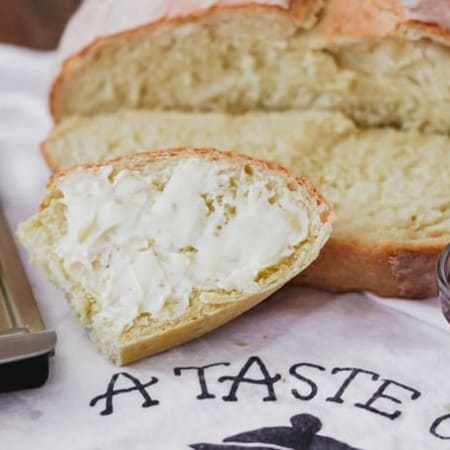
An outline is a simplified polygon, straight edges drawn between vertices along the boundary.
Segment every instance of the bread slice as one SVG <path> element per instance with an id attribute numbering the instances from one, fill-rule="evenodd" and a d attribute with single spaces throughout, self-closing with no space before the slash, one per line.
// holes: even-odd
<path id="1" fill-rule="evenodd" d="M 198 113 L 166 111 L 122 110 L 116 113 L 99 115 L 92 117 L 71 117 L 63 121 L 52 130 L 41 146 L 42 153 L 50 168 L 54 171 L 64 170 L 82 164 L 102 162 L 132 153 L 153 149 L 177 148 L 185 145 L 189 147 L 211 147 L 238 152 L 242 148 L 248 153 L 259 158 L 277 159 L 290 170 L 299 155 L 313 154 L 318 147 L 330 148 L 339 141 L 357 135 L 359 131 L 353 122 L 342 114 L 333 112 L 311 111 L 256 112 L 239 115 L 220 113 Z"/>
<path id="2" fill-rule="evenodd" d="M 51 91 L 50 108 L 56 121 L 75 115 L 93 115 L 123 108 L 164 110 L 242 112 L 259 110 L 316 109 L 342 111 L 362 126 L 386 125 L 435 132 L 450 133 L 450 92 L 448 75 L 450 71 L 450 25 L 445 3 L 432 0 L 406 3 L 399 0 L 261 0 L 254 1 L 216 0 L 205 2 L 185 2 L 137 0 L 120 1 L 114 0 L 88 0 L 71 22 L 61 43 L 61 52 L 66 58 Z"/>
<path id="3" fill-rule="evenodd" d="M 295 175 L 307 177 L 321 190 L 337 211 L 337 219 L 333 228 L 332 238 L 324 248 L 319 258 L 300 278 L 300 282 L 336 291 L 369 290 L 384 296 L 416 298 L 432 296 L 435 292 L 434 268 L 439 251 L 450 241 L 450 138 L 442 135 L 427 135 L 412 131 L 400 131 L 388 128 L 367 130 L 358 129 L 353 122 L 341 114 L 328 112 L 294 112 L 250 113 L 236 116 L 217 113 L 195 113 L 125 111 L 91 118 L 70 118 L 57 127 L 43 144 L 43 152 L 51 167 L 59 169 L 90 161 L 96 162 L 144 149 L 169 147 L 181 145 L 193 146 L 208 145 L 232 151 L 243 149 L 248 155 L 277 162 L 287 168 Z"/>
<path id="4" fill-rule="evenodd" d="M 18 235 L 28 250 L 32 261 L 42 267 L 50 279 L 65 292 L 71 306 L 101 352 L 117 364 L 124 364 L 193 339 L 225 323 L 263 300 L 308 266 L 317 256 L 330 234 L 332 213 L 326 202 L 305 180 L 291 176 L 281 166 L 236 155 L 210 150 L 180 150 L 137 154 L 100 165 L 86 165 L 58 175 L 50 181 L 38 214 L 19 226 Z"/>

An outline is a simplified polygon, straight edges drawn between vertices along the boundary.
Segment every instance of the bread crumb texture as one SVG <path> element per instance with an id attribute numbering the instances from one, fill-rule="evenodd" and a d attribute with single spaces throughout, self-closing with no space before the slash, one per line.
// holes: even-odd
<path id="1" fill-rule="evenodd" d="M 50 164 L 59 169 L 91 161 L 100 161 L 145 149 L 169 148 L 183 145 L 194 146 L 211 146 L 277 162 L 287 168 L 295 175 L 307 178 L 324 194 L 337 211 L 337 219 L 333 228 L 333 237 L 343 240 L 356 240 L 370 244 L 394 243 L 398 245 L 427 245 L 442 246 L 450 240 L 450 138 L 443 135 L 422 134 L 416 131 L 400 131 L 390 128 L 360 130 L 343 114 L 327 112 L 269 112 L 234 115 L 215 113 L 194 113 L 131 111 L 123 111 L 118 113 L 97 116 L 92 118 L 72 118 L 65 121 L 54 131 L 44 145 L 46 155 Z"/>
<path id="2" fill-rule="evenodd" d="M 166 152 L 159 157 L 141 155 L 99 167 L 77 168 L 55 179 L 50 186 L 41 211 L 19 227 L 19 236 L 29 251 L 32 261 L 43 267 L 49 277 L 64 290 L 81 323 L 88 328 L 101 350 L 116 362 L 122 362 L 121 349 L 130 344 L 196 320 L 209 317 L 226 309 L 229 304 L 255 299 L 261 300 L 296 275 L 314 259 L 330 233 L 330 210 L 308 186 L 282 171 L 248 159 L 230 157 L 214 151 L 212 157 L 194 152 L 170 154 Z"/>
<path id="3" fill-rule="evenodd" d="M 73 115 L 93 115 L 103 112 L 113 112 L 121 108 L 199 111 L 223 111 L 237 113 L 258 110 L 316 109 L 342 111 L 363 127 L 383 125 L 445 133 L 450 133 L 449 103 L 450 98 L 450 48 L 428 39 L 409 40 L 402 37 L 330 39 L 325 41 L 313 31 L 304 31 L 301 23 L 282 11 L 244 8 L 235 11 L 220 9 L 196 19 L 162 23 L 101 40 L 77 57 L 67 61 L 62 76 L 55 85 L 52 110 L 58 120 Z"/>

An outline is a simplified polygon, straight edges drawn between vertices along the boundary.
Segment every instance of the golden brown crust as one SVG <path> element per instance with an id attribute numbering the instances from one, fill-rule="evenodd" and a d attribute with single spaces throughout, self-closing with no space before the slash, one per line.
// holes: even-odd
<path id="1" fill-rule="evenodd" d="M 401 36 L 407 38 L 411 38 L 405 31 L 419 27 L 425 27 L 428 31 L 427 37 L 450 46 L 450 29 L 431 20 L 429 15 L 417 14 L 411 17 L 411 12 L 401 0 L 329 0 L 323 14 L 322 18 L 312 30 L 312 34 L 322 39 L 326 42 L 337 44 L 356 38 L 372 38 L 379 39 L 390 36 Z M 428 0 L 429 5 L 437 0 Z"/>
<path id="2" fill-rule="evenodd" d="M 367 243 L 331 238 L 323 248 L 318 258 L 301 274 L 295 278 L 294 283 L 317 287 L 336 292 L 355 291 L 367 290 L 384 297 L 414 298 L 418 299 L 436 295 L 435 268 L 439 253 L 445 245 L 423 245 L 415 246 L 388 244 L 376 245 Z"/>

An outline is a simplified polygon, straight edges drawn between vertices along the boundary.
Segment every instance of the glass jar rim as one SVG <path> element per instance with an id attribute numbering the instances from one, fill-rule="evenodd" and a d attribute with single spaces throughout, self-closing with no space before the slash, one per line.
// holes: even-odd
<path id="1" fill-rule="evenodd" d="M 445 297 L 447 301 L 450 301 L 450 279 L 449 281 L 450 273 L 450 243 L 442 250 L 437 265 L 437 282 L 439 291 L 441 295 Z"/>

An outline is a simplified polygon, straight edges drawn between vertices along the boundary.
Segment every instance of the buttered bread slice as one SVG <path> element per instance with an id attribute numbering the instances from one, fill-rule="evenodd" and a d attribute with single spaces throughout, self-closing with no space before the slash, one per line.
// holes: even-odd
<path id="1" fill-rule="evenodd" d="M 332 214 L 329 206 L 307 182 L 290 175 L 278 165 L 211 150 L 181 150 L 137 154 L 100 165 L 82 166 L 56 176 L 50 181 L 38 214 L 19 226 L 19 237 L 29 251 L 31 260 L 42 267 L 50 279 L 65 292 L 71 306 L 101 352 L 118 364 L 124 364 L 193 339 L 227 322 L 263 300 L 308 266 L 316 257 L 330 234 Z"/>
<path id="2" fill-rule="evenodd" d="M 450 240 L 450 177 L 450 137 L 441 135 L 428 135 L 415 131 L 400 131 L 390 128 L 360 130 L 350 119 L 339 113 L 286 111 L 231 115 L 216 113 L 190 113 L 135 111 L 122 112 L 89 118 L 70 118 L 56 128 L 43 145 L 43 154 L 55 170 L 90 161 L 95 162 L 144 149 L 205 145 L 232 151 L 244 150 L 248 155 L 277 162 L 297 176 L 304 176 L 313 182 L 336 209 L 337 217 L 330 240 L 317 260 L 298 280 L 304 283 L 336 291 L 369 290 L 389 297 L 426 297 L 436 293 L 434 271 L 438 253 Z"/>

